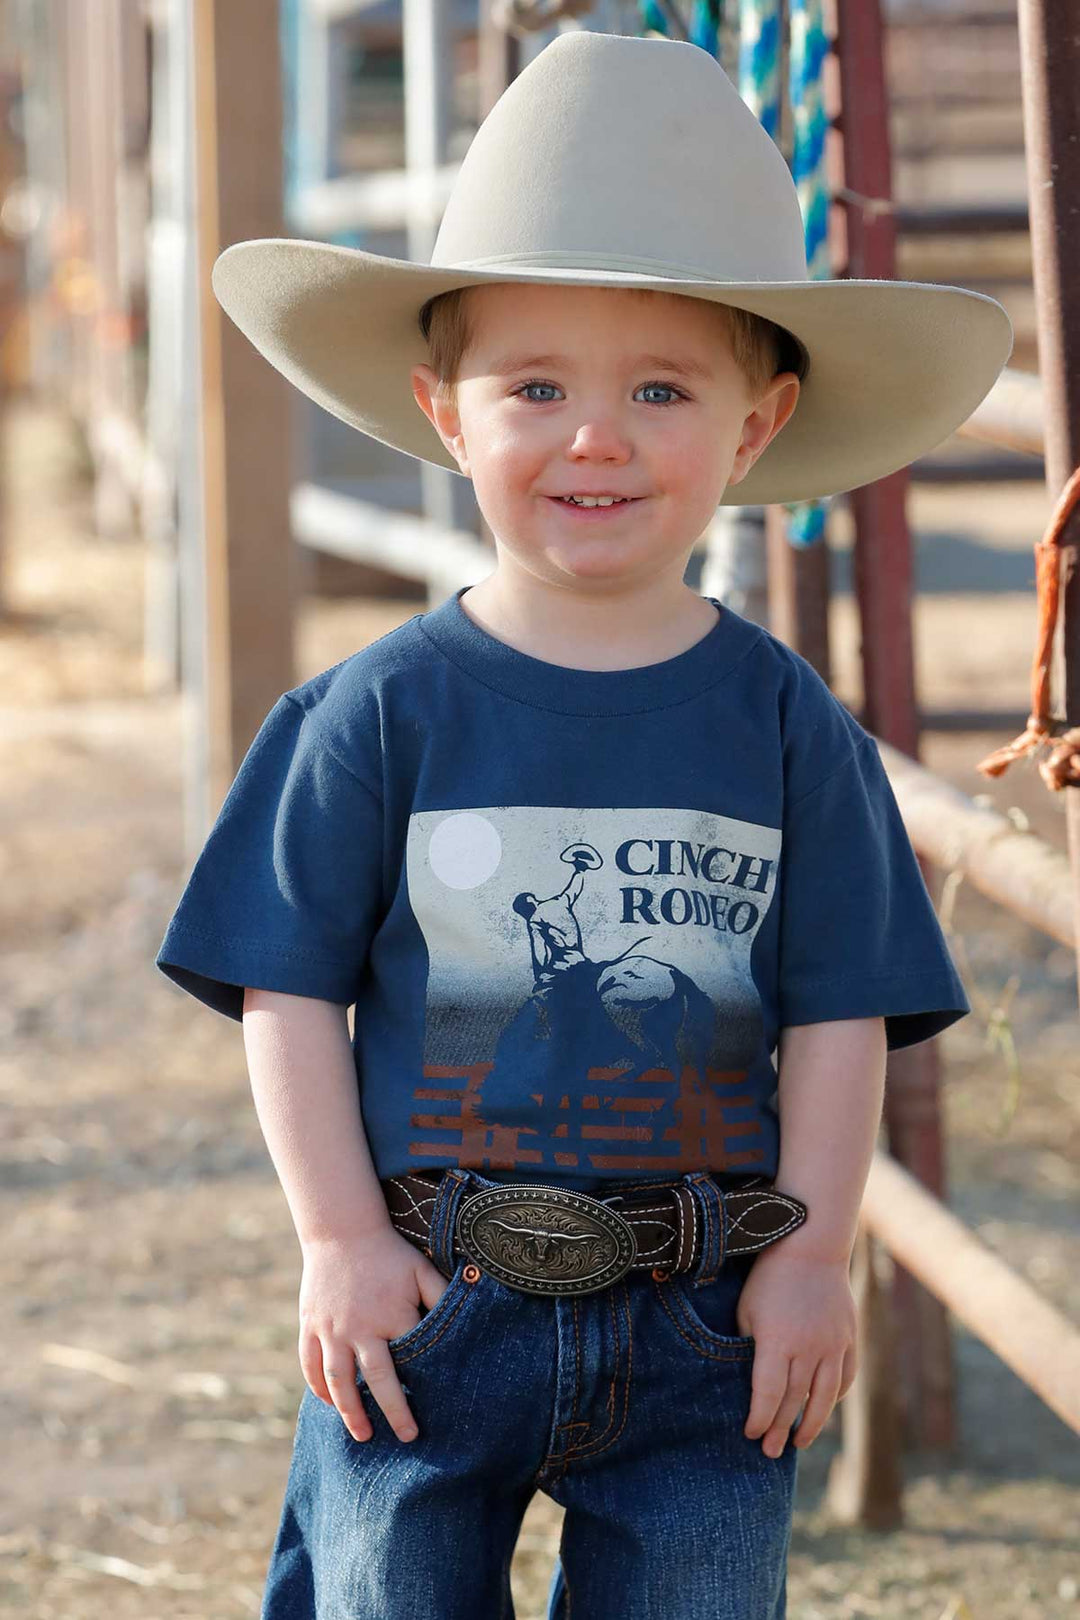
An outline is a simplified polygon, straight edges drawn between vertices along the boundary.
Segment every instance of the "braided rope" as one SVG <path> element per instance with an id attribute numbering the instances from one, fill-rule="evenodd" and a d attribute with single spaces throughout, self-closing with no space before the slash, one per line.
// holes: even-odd
<path id="1" fill-rule="evenodd" d="M 1031 675 L 1031 708 L 1023 734 L 977 763 L 976 769 L 990 777 L 1001 776 L 1015 760 L 1051 743 L 1049 757 L 1039 761 L 1038 770 L 1049 790 L 1057 792 L 1068 786 L 1080 786 L 1080 727 L 1068 728 L 1056 735 L 1050 713 L 1052 654 L 1059 613 L 1061 563 L 1064 552 L 1071 551 L 1075 560 L 1076 547 L 1064 545 L 1063 536 L 1070 518 L 1080 503 L 1080 466 L 1068 479 L 1055 505 L 1043 538 L 1035 544 L 1037 617 L 1037 635 Z"/>

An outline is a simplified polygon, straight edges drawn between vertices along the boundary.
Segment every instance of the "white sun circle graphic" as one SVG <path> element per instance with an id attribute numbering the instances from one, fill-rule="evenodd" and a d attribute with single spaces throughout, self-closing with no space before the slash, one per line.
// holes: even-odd
<path id="1" fill-rule="evenodd" d="M 446 887 L 458 890 L 472 889 L 486 881 L 499 867 L 502 852 L 500 835 L 494 825 L 484 816 L 471 812 L 460 812 L 448 816 L 436 826 L 429 839 L 428 858 L 432 872 Z"/>

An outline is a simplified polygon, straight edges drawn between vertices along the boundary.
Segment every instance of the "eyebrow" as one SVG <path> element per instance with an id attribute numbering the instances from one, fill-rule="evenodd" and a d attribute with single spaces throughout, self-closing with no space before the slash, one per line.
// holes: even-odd
<path id="1" fill-rule="evenodd" d="M 709 380 L 713 375 L 711 369 L 701 362 L 689 357 L 678 359 L 648 353 L 638 355 L 634 362 L 635 369 L 645 367 L 671 372 L 685 377 Z M 569 357 L 554 354 L 526 356 L 509 355 L 497 358 L 492 364 L 491 370 L 496 374 L 501 375 L 529 369 L 570 367 L 573 363 Z"/>

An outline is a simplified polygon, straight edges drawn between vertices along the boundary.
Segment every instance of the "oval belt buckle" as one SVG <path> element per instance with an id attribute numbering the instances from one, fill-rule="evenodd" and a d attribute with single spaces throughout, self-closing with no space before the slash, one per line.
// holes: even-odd
<path id="1" fill-rule="evenodd" d="M 460 1203 L 456 1225 L 457 1239 L 469 1258 L 497 1279 L 520 1291 L 548 1295 L 581 1295 L 607 1287 L 625 1275 L 637 1255 L 636 1232 L 622 1216 L 595 1198 L 565 1189 L 525 1184 L 511 1184 L 465 1196 Z"/>

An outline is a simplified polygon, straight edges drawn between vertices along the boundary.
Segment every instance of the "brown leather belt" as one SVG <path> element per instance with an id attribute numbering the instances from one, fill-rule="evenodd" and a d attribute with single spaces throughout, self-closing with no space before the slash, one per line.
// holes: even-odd
<path id="1" fill-rule="evenodd" d="M 702 1254 L 703 1230 L 698 1200 L 685 1183 L 638 1183 L 627 1191 L 599 1197 L 564 1188 L 508 1183 L 462 1194 L 454 1227 L 453 1254 L 462 1254 L 502 1282 L 526 1292 L 549 1295 L 587 1293 L 609 1286 L 630 1271 L 688 1272 Z M 807 1220 L 807 1206 L 763 1177 L 750 1177 L 729 1188 L 715 1183 L 726 1214 L 718 1263 L 731 1256 L 756 1252 L 783 1237 Z M 432 1258 L 431 1226 L 442 1170 L 408 1172 L 380 1180 L 390 1217 L 397 1230 Z"/>

